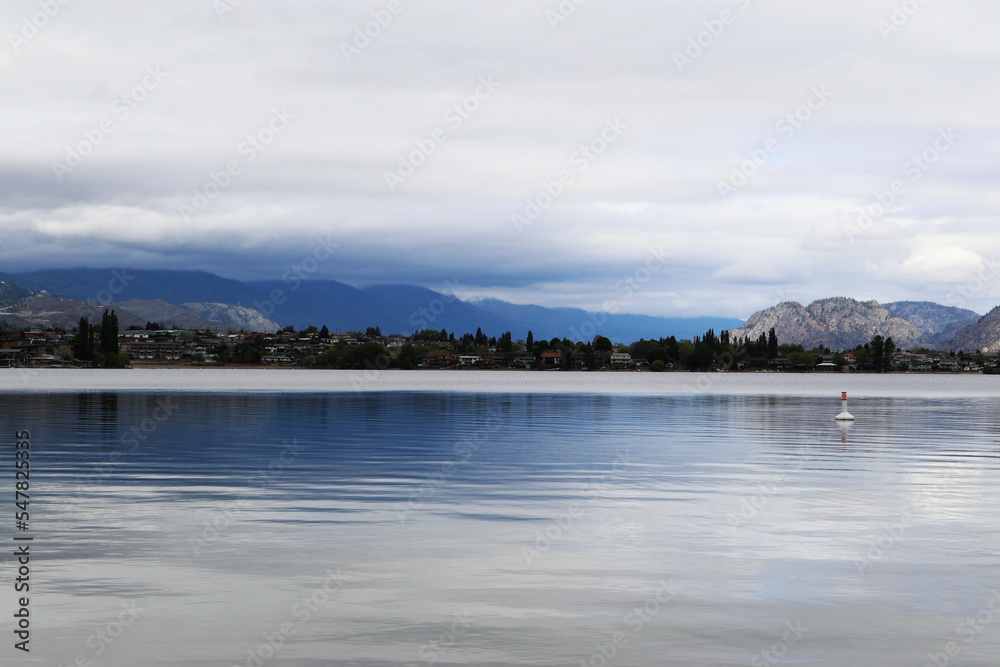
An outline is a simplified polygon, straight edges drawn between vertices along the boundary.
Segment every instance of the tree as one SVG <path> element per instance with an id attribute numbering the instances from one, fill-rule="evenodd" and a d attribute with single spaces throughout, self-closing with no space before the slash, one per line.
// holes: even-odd
<path id="1" fill-rule="evenodd" d="M 883 366 L 882 370 L 886 371 L 891 369 L 893 355 L 896 350 L 896 346 L 891 336 L 885 339 L 883 356 Z"/>
<path id="2" fill-rule="evenodd" d="M 881 372 L 885 367 L 885 340 L 882 335 L 877 334 L 870 340 L 870 348 L 873 362 Z"/>
<path id="3" fill-rule="evenodd" d="M 416 368 L 419 360 L 419 355 L 416 350 L 412 345 L 407 343 L 402 347 L 396 360 L 398 367 L 407 370 Z"/>
<path id="4" fill-rule="evenodd" d="M 327 326 L 324 324 L 319 333 L 319 337 L 323 339 L 326 339 L 330 337 L 330 333 Z"/>
<path id="5" fill-rule="evenodd" d="M 512 351 L 513 347 L 512 335 L 510 331 L 503 333 L 498 342 L 498 346 L 500 351 L 504 353 L 508 353 Z"/>
<path id="6" fill-rule="evenodd" d="M 810 369 L 815 366 L 815 359 L 812 354 L 805 352 L 792 352 L 789 356 L 789 360 L 792 367 L 806 367 Z"/>
<path id="7" fill-rule="evenodd" d="M 593 345 L 596 352 L 611 352 L 613 348 L 611 340 L 606 337 L 598 335 L 593 338 Z"/>
<path id="8" fill-rule="evenodd" d="M 94 353 L 91 325 L 87 317 L 81 317 L 78 328 L 77 336 L 75 341 L 76 345 L 77 357 L 82 360 L 89 361 L 93 361 Z"/>
<path id="9" fill-rule="evenodd" d="M 118 318 L 113 310 L 110 312 L 105 308 L 102 318 L 100 334 L 100 351 L 106 361 L 112 355 L 117 355 L 119 350 L 118 339 Z"/>
<path id="10" fill-rule="evenodd" d="M 771 327 L 768 334 L 767 349 L 766 357 L 769 359 L 773 359 L 778 357 L 778 343 L 775 328 Z"/>
<path id="11" fill-rule="evenodd" d="M 707 368 L 714 362 L 714 358 L 711 347 L 703 342 L 698 342 L 684 360 L 684 364 L 690 368 L 696 369 Z"/>
<path id="12" fill-rule="evenodd" d="M 526 344 L 526 354 L 533 354 L 534 339 L 533 334 L 531 330 L 529 330 L 527 335 Z"/>

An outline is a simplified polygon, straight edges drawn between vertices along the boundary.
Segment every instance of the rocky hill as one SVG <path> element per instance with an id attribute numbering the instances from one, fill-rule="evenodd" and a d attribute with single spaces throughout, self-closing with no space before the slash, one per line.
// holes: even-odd
<path id="1" fill-rule="evenodd" d="M 182 304 L 183 307 L 210 321 L 222 323 L 227 322 L 235 323 L 236 328 L 250 331 L 271 333 L 278 331 L 281 327 L 275 322 L 263 316 L 261 312 L 255 309 L 237 305 L 218 303 L 195 302 Z"/>
<path id="2" fill-rule="evenodd" d="M 1000 351 L 1000 305 L 975 323 L 963 329 L 954 336 L 949 343 L 950 348 L 956 350 L 991 352 Z"/>
<path id="3" fill-rule="evenodd" d="M 8 327 L 55 327 L 71 330 L 76 327 L 82 317 L 86 317 L 92 322 L 100 322 L 105 306 L 94 301 L 86 301 L 64 297 L 43 291 L 29 294 L 13 304 L 0 306 L 0 323 Z M 107 308 L 114 309 L 118 317 L 121 331 L 133 325 L 144 326 L 146 322 L 157 321 L 173 328 L 212 329 L 225 331 L 241 329 L 240 324 L 231 321 L 219 322 L 210 320 L 188 309 L 157 300 L 133 300 L 108 304 Z"/>
<path id="4" fill-rule="evenodd" d="M 889 310 L 876 301 L 863 302 L 845 297 L 836 297 L 814 301 L 806 307 L 797 302 L 785 302 L 753 314 L 741 328 L 729 331 L 732 337 L 756 339 L 774 327 L 778 340 L 782 343 L 800 343 L 807 349 L 823 345 L 832 349 L 852 349 L 867 342 L 876 334 L 891 337 L 898 348 L 904 349 L 929 344 L 922 331 L 913 323 Z"/>
<path id="5" fill-rule="evenodd" d="M 900 301 L 884 304 L 887 309 L 905 318 L 917 326 L 924 334 L 926 340 L 934 345 L 950 347 L 949 343 L 959 331 L 980 320 L 982 316 L 970 310 L 947 306 L 931 302 Z"/>
<path id="6" fill-rule="evenodd" d="M 22 288 L 13 282 L 7 281 L 0 281 L 0 307 L 11 306 L 19 303 L 30 296 L 30 292 Z"/>

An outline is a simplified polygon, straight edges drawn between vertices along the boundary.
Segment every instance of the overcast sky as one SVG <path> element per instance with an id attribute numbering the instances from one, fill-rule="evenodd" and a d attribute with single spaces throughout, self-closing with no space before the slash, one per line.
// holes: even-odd
<path id="1" fill-rule="evenodd" d="M 336 243 L 334 254 L 307 274 L 359 285 L 400 281 L 445 291 L 445 281 L 462 286 L 462 297 L 491 296 L 516 302 L 599 308 L 612 301 L 620 313 L 745 316 L 781 301 L 841 295 L 882 301 L 926 299 L 986 312 L 1000 302 L 1000 159 L 1000 3 L 987 0 L 854 0 L 582 1 L 342 2 L 9 0 L 0 10 L 5 40 L 0 52 L 4 123 L 0 156 L 0 272 L 71 266 L 203 269 L 236 279 L 272 279 Z"/>

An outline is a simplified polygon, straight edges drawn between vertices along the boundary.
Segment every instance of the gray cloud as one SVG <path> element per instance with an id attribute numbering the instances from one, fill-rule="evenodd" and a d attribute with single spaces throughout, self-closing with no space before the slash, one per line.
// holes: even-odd
<path id="1" fill-rule="evenodd" d="M 644 265 L 651 247 L 670 251 L 670 262 L 644 282 L 623 310 L 656 314 L 742 316 L 787 297 L 805 301 L 834 294 L 889 300 L 930 298 L 944 301 L 1000 251 L 996 228 L 1000 89 L 992 85 L 1000 56 L 994 33 L 1000 6 L 981 0 L 944 3 L 842 2 L 586 2 L 564 17 L 557 2 L 404 2 L 393 16 L 387 2 L 244 2 L 220 17 L 209 0 L 166 3 L 69 2 L 32 34 L 38 3 L 18 0 L 0 9 L 8 44 L 0 52 L 6 123 L 0 154 L 0 270 L 21 271 L 58 265 L 198 268 L 246 279 L 273 277 L 306 255 L 318 234 L 337 240 L 339 255 L 316 274 L 352 283 L 409 282 L 433 287 L 457 278 L 475 294 L 554 305 L 596 307 L 615 294 L 615 284 Z M 1000 281 L 986 281 L 965 305 L 984 312 L 1000 301 Z M 923 167 L 912 166 L 949 127 L 958 138 Z M 851 229 L 898 180 L 901 192 L 863 228 Z M 510 219 L 535 204 L 539 214 L 519 229 Z M 625 129 L 602 145 L 601 133 L 615 119 Z M 408 174 L 391 191 L 385 174 Z M 911 16 L 893 8 L 920 6 Z M 483 77 L 496 85 L 485 95 Z"/>

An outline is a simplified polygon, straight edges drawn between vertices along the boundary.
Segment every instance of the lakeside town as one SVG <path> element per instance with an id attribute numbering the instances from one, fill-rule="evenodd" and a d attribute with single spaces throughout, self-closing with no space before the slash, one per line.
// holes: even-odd
<path id="1" fill-rule="evenodd" d="M 266 367 L 352 369 L 517 369 L 601 371 L 909 372 L 1000 373 L 997 354 L 950 352 L 929 349 L 897 350 L 892 340 L 878 335 L 853 350 L 805 349 L 800 345 L 779 343 L 773 329 L 756 340 L 731 339 L 727 330 L 718 335 L 712 330 L 690 340 L 671 337 L 622 344 L 597 334 L 592 341 L 571 341 L 567 339 L 535 340 L 531 330 L 524 339 L 514 340 L 509 331 L 497 339 L 481 332 L 460 334 L 429 329 L 409 335 L 383 334 L 377 326 L 362 332 L 331 333 L 326 326 L 297 330 L 290 326 L 275 333 L 169 329 L 154 321 L 119 332 L 115 313 L 106 311 L 99 325 L 83 318 L 75 329 L 37 328 L 0 331 L 0 367 L 73 367 L 86 368 L 262 366 Z"/>

